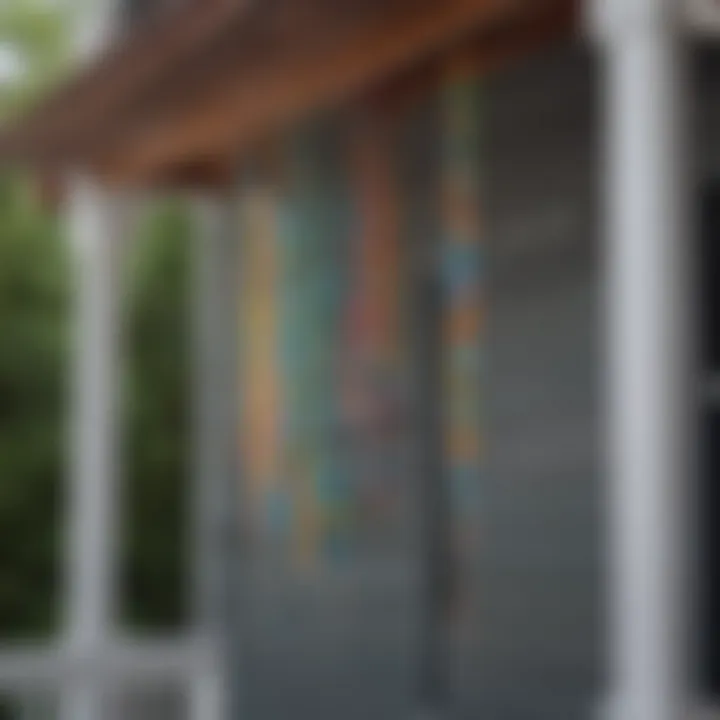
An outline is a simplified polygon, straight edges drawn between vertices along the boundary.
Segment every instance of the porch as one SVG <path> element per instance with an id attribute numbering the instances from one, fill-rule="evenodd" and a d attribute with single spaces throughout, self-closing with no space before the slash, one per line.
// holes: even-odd
<path id="1" fill-rule="evenodd" d="M 291 8 L 282 3 L 185 3 L 144 32 L 126 34 L 77 81 L 0 139 L 2 159 L 67 177 L 70 228 L 78 244 L 76 400 L 67 638 L 56 651 L 0 656 L 0 686 L 60 689 L 66 720 L 107 718 L 112 686 L 183 685 L 189 718 L 413 717 L 584 718 L 608 702 L 617 720 L 677 720 L 705 704 L 698 691 L 693 629 L 695 461 L 699 339 L 689 157 L 693 135 L 714 175 L 716 63 L 712 49 L 703 50 L 701 81 L 689 81 L 687 18 L 666 2 L 606 2 L 588 9 L 575 2 L 516 3 L 462 0 L 444 3 L 399 0 L 385 5 L 317 2 Z M 322 351 L 309 372 L 300 362 L 285 374 L 299 420 L 280 440 L 282 453 L 321 463 L 332 453 L 331 416 L 307 423 L 333 372 L 328 334 L 300 312 L 343 265 L 331 257 L 354 234 L 382 246 L 366 267 L 374 293 L 403 284 L 382 249 L 394 244 L 407 289 L 408 326 L 367 342 L 374 347 L 405 336 L 406 436 L 398 437 L 400 482 L 394 517 L 356 540 L 345 571 L 333 564 L 336 537 L 324 548 L 335 505 L 319 503 L 277 543 L 269 500 L 295 491 L 253 484 L 247 454 L 238 453 L 242 400 L 248 397 L 245 348 L 263 339 L 240 330 L 254 247 L 273 242 L 238 209 L 269 207 L 275 239 L 309 274 L 286 302 L 295 322 Z M 146 192 L 182 193 L 197 213 L 196 297 L 197 625 L 188 640 L 123 641 L 114 632 L 117 521 L 113 501 L 121 476 L 114 419 L 122 357 L 119 336 L 123 246 L 137 200 Z M 296 488 L 309 478 L 319 493 L 319 469 L 285 472 Z M 693 93 L 702 111 L 701 132 L 687 130 Z M 332 325 L 332 287 L 318 314 Z M 371 313 L 386 320 L 388 307 L 368 301 Z"/>

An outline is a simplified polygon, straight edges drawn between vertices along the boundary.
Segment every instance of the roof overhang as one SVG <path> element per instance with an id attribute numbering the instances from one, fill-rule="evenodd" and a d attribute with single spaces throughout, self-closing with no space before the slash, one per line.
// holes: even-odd
<path id="1" fill-rule="evenodd" d="M 30 163 L 50 171 L 80 166 L 114 183 L 138 185 L 221 182 L 254 143 L 316 112 L 355 98 L 422 68 L 430 81 L 450 65 L 489 70 L 572 34 L 577 0 L 273 0 L 193 0 L 144 29 L 120 39 L 103 57 L 0 136 L 0 162 Z"/>

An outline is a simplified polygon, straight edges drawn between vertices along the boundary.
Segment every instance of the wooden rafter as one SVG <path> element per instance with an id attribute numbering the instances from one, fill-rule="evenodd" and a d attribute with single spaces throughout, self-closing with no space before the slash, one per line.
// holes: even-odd
<path id="1" fill-rule="evenodd" d="M 77 144 L 80 138 L 95 134 L 115 117 L 124 115 L 144 93 L 151 93 L 164 83 L 178 65 L 203 53 L 231 23 L 241 20 L 249 0 L 189 0 L 172 13 L 166 13 L 124 36 L 119 37 L 107 52 L 0 136 L 0 157 L 7 159 L 15 157 L 43 161 Z"/>
<path id="2" fill-rule="evenodd" d="M 310 12 L 293 26 L 294 42 L 268 43 L 255 63 L 222 69 L 215 81 L 178 101 L 155 107 L 150 113 L 138 116 L 132 127 L 121 128 L 92 153 L 101 159 L 97 167 L 111 179 L 131 182 L 150 177 L 166 166 L 185 163 L 191 158 L 214 158 L 244 151 L 258 136 L 299 121 L 319 108 L 339 102 L 428 57 L 464 40 L 484 25 L 491 28 L 517 19 L 530 7 L 533 14 L 556 2 L 541 0 L 524 3 L 501 0 L 447 0 L 441 4 L 434 0 L 396 0 L 379 4 L 368 2 L 364 13 L 348 12 L 348 2 L 327 1 L 322 24 Z"/>
<path id="3" fill-rule="evenodd" d="M 413 75 L 434 83 L 449 65 L 488 71 L 570 33 L 578 0 L 314 0 L 189 0 L 182 10 L 119 43 L 84 74 L 0 137 L 0 161 L 17 159 L 49 168 L 81 164 L 114 183 L 151 184 L 222 182 L 240 155 L 267 137 L 315 113 Z"/>

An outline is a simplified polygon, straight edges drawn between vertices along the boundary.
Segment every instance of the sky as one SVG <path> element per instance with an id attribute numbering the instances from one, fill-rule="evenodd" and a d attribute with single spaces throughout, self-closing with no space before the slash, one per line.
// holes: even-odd
<path id="1" fill-rule="evenodd" d="M 0 43 L 0 85 L 15 81 L 22 72 L 22 61 L 18 54 L 9 43 Z"/>

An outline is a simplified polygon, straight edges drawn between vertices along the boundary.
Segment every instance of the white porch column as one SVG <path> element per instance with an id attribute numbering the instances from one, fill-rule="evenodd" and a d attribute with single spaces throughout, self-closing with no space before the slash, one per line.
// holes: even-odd
<path id="1" fill-rule="evenodd" d="M 693 668 L 690 637 L 692 563 L 690 549 L 692 487 L 696 484 L 694 460 L 694 417 L 695 353 L 692 260 L 695 245 L 687 211 L 689 183 L 685 117 L 688 112 L 681 19 L 682 3 L 672 0 L 597 0 L 597 21 L 604 44 L 605 98 L 607 129 L 606 165 L 607 223 L 606 307 L 608 315 L 608 431 L 610 447 L 609 546 L 610 551 L 612 720 L 687 720 L 692 702 Z"/>
<path id="2" fill-rule="evenodd" d="M 240 444 L 239 415 L 240 269 L 239 212 L 235 194 L 230 193 L 197 204 L 199 231 L 194 255 L 195 287 L 195 479 L 196 556 L 195 567 L 196 615 L 200 633 L 211 641 L 216 653 L 217 665 L 199 678 L 193 690 L 193 720 L 223 720 L 240 717 L 237 711 L 236 644 L 240 639 L 234 636 L 237 629 L 234 619 L 240 611 L 236 583 L 240 561 L 237 531 L 239 526 L 239 462 Z"/>
<path id="3" fill-rule="evenodd" d="M 118 388 L 120 251 L 122 243 L 122 213 L 117 201 L 87 178 L 75 177 L 68 184 L 68 226 L 73 257 L 74 325 L 71 412 L 70 422 L 71 448 L 67 522 L 68 527 L 65 571 L 66 599 L 66 642 L 71 655 L 86 658 L 101 653 L 111 631 L 115 595 L 117 510 L 116 484 L 118 476 L 117 392 Z M 99 720 L 107 714 L 104 692 L 91 678 L 61 689 L 60 712 L 61 720 Z M 117 9 L 117 0 L 102 0 L 77 30 L 75 41 L 78 58 L 87 62 L 103 48 L 111 34 Z"/>
<path id="4" fill-rule="evenodd" d="M 121 350 L 120 335 L 120 293 L 125 216 L 123 202 L 81 178 L 74 182 L 71 195 L 70 228 L 74 259 L 75 329 L 71 463 L 68 517 L 69 538 L 66 583 L 68 624 L 67 639 L 69 653 L 85 659 L 101 654 L 112 634 L 116 599 L 119 453 L 118 448 L 118 392 Z M 99 720 L 104 717 L 102 689 L 88 677 L 63 694 L 63 720 Z"/>

